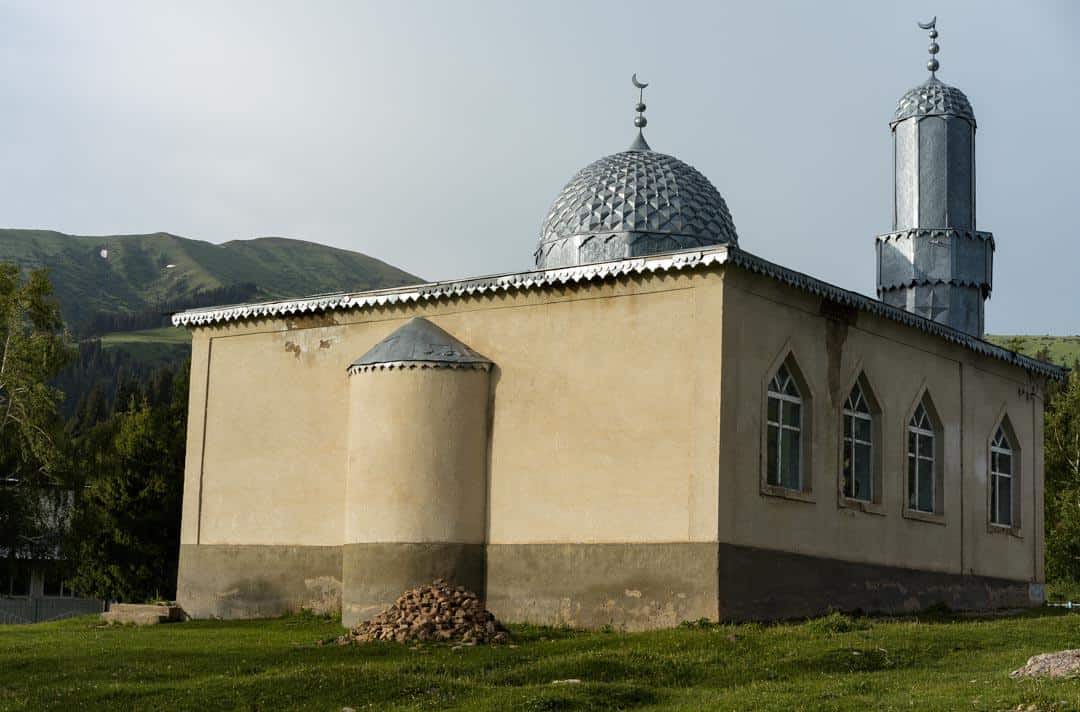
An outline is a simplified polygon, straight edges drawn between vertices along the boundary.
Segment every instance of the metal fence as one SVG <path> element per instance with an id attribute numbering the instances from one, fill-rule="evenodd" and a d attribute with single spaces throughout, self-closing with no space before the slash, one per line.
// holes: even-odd
<path id="1" fill-rule="evenodd" d="M 77 598 L 0 598 L 0 624 L 25 624 L 58 620 L 71 617 L 103 612 L 105 608 L 105 601 Z"/>

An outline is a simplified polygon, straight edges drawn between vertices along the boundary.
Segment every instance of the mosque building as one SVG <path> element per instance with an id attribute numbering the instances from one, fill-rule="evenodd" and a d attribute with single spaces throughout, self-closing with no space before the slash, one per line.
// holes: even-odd
<path id="1" fill-rule="evenodd" d="M 764 260 L 742 248 L 727 203 L 704 175 L 678 159 L 653 150 L 644 138 L 645 106 L 639 94 L 636 138 L 627 150 L 597 160 L 576 174 L 552 203 L 530 271 L 373 291 L 184 311 L 173 321 L 192 330 L 191 388 L 178 597 L 194 617 L 256 617 L 303 609 L 340 610 L 346 626 L 370 617 L 407 588 L 440 577 L 476 590 L 503 621 L 648 629 L 702 618 L 731 620 L 800 617 L 830 610 L 910 611 L 937 604 L 966 609 L 1037 605 L 1043 598 L 1043 393 L 1062 370 L 983 341 L 984 309 L 992 284 L 993 235 L 975 228 L 975 115 L 964 93 L 937 80 L 937 31 L 930 22 L 930 78 L 903 96 L 891 122 L 896 179 L 891 231 L 876 237 L 878 296 L 873 299 Z"/>

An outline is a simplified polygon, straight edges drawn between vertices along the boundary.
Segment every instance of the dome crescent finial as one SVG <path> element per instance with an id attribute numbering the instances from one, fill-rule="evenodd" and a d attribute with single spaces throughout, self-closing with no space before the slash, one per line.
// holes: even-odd
<path id="1" fill-rule="evenodd" d="M 643 100 L 643 90 L 650 84 L 638 80 L 636 73 L 632 74 L 632 82 L 635 87 L 639 89 L 639 99 L 636 107 L 637 115 L 633 124 L 640 130 L 629 150 L 642 150 L 646 151 L 651 150 L 643 135 L 643 129 L 648 123 L 643 113 L 647 108 Z"/>
<path id="2" fill-rule="evenodd" d="M 936 41 L 938 34 L 936 27 L 936 15 L 928 23 L 918 22 L 919 28 L 929 31 L 928 34 L 931 41 L 928 50 L 930 54 L 930 58 L 927 63 L 927 67 L 933 77 L 940 66 L 936 56 L 940 49 Z"/>

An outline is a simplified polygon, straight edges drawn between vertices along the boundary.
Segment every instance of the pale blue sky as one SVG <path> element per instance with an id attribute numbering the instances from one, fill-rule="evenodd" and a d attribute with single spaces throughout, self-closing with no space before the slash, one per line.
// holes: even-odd
<path id="1" fill-rule="evenodd" d="M 598 157 L 624 149 L 633 138 L 633 71 L 653 84 L 647 91 L 650 144 L 701 169 L 727 199 L 744 249 L 845 287 L 874 294 L 874 234 L 890 229 L 891 141 L 887 123 L 899 95 L 924 80 L 927 38 L 914 22 L 939 16 L 941 79 L 966 91 L 978 118 L 978 226 L 996 235 L 995 289 L 987 311 L 990 332 L 1080 333 L 1080 227 L 1074 217 L 1080 202 L 1080 3 L 1068 2 L 662 2 L 204 2 L 0 1 L 0 166 L 0 225 L 90 234 L 165 231 L 215 242 L 277 234 L 360 250 L 431 279 L 527 269 L 548 204 L 574 172 Z"/>

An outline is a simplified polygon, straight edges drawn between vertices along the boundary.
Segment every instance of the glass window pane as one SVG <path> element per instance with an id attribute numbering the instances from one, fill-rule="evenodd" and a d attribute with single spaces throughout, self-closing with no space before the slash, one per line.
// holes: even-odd
<path id="1" fill-rule="evenodd" d="M 799 489 L 800 439 L 800 432 L 791 430 L 783 430 L 781 444 L 782 448 L 781 454 L 783 486 L 790 489 Z"/>
<path id="2" fill-rule="evenodd" d="M 791 396 L 799 397 L 800 394 L 795 384 L 794 380 L 789 380 L 785 388 L 784 393 Z"/>
<path id="3" fill-rule="evenodd" d="M 768 412 L 767 416 L 769 421 L 774 422 L 779 422 L 779 410 L 780 402 L 778 399 L 770 397 L 768 400 Z"/>
<path id="4" fill-rule="evenodd" d="M 855 491 L 853 496 L 858 499 L 869 501 L 871 500 L 872 488 L 871 447 L 868 445 L 860 444 L 855 446 L 855 465 L 854 469 L 855 477 Z"/>
<path id="5" fill-rule="evenodd" d="M 918 463 L 918 503 L 917 510 L 928 512 L 933 512 L 933 462 L 929 460 L 920 459 Z"/>
<path id="6" fill-rule="evenodd" d="M 852 423 L 853 419 L 851 415 L 843 415 L 843 433 L 845 438 L 849 438 L 853 432 L 853 427 Z"/>
<path id="7" fill-rule="evenodd" d="M 915 455 L 917 451 L 916 450 L 916 434 L 909 430 L 908 437 L 908 451 L 909 455 Z"/>
<path id="8" fill-rule="evenodd" d="M 843 475 L 843 494 L 847 497 L 854 497 L 854 483 L 852 465 L 853 447 L 850 440 L 845 440 L 843 448 L 842 477 Z"/>
<path id="9" fill-rule="evenodd" d="M 800 427 L 801 407 L 799 404 L 788 402 L 784 402 L 782 405 L 783 421 L 785 425 L 796 427 Z"/>
<path id="10" fill-rule="evenodd" d="M 1011 509 L 1012 505 L 1011 490 L 1011 478 L 997 478 L 998 482 L 998 503 L 998 517 L 997 522 L 1001 524 L 1008 525 L 1012 525 L 1012 514 Z"/>
<path id="11" fill-rule="evenodd" d="M 57 572 L 51 571 L 46 571 L 45 573 L 43 585 L 43 596 L 61 596 L 61 579 Z"/>
<path id="12" fill-rule="evenodd" d="M 14 577 L 12 582 L 11 595 L 16 596 L 28 596 L 30 592 L 30 585 L 31 571 L 28 565 L 22 564 L 17 564 L 14 573 Z"/>
<path id="13" fill-rule="evenodd" d="M 1011 461 L 1011 457 L 1009 454 L 1001 453 L 998 456 L 998 461 L 996 471 L 1000 473 L 1010 475 L 1012 474 Z"/>
<path id="14" fill-rule="evenodd" d="M 908 457 L 908 507 L 911 509 L 917 509 L 917 501 L 916 490 L 917 476 L 916 459 L 913 455 Z"/>
<path id="15" fill-rule="evenodd" d="M 863 418 L 855 418 L 855 434 L 856 438 L 867 442 L 871 441 L 871 435 L 872 425 L 870 420 Z"/>
<path id="16" fill-rule="evenodd" d="M 918 435 L 918 445 L 920 457 L 934 457 L 933 442 L 933 437 L 926 435 Z"/>
<path id="17" fill-rule="evenodd" d="M 778 444 L 779 428 L 775 426 L 768 426 L 767 442 L 767 482 L 771 485 L 779 485 L 780 481 L 778 463 L 778 454 L 779 448 Z"/>

